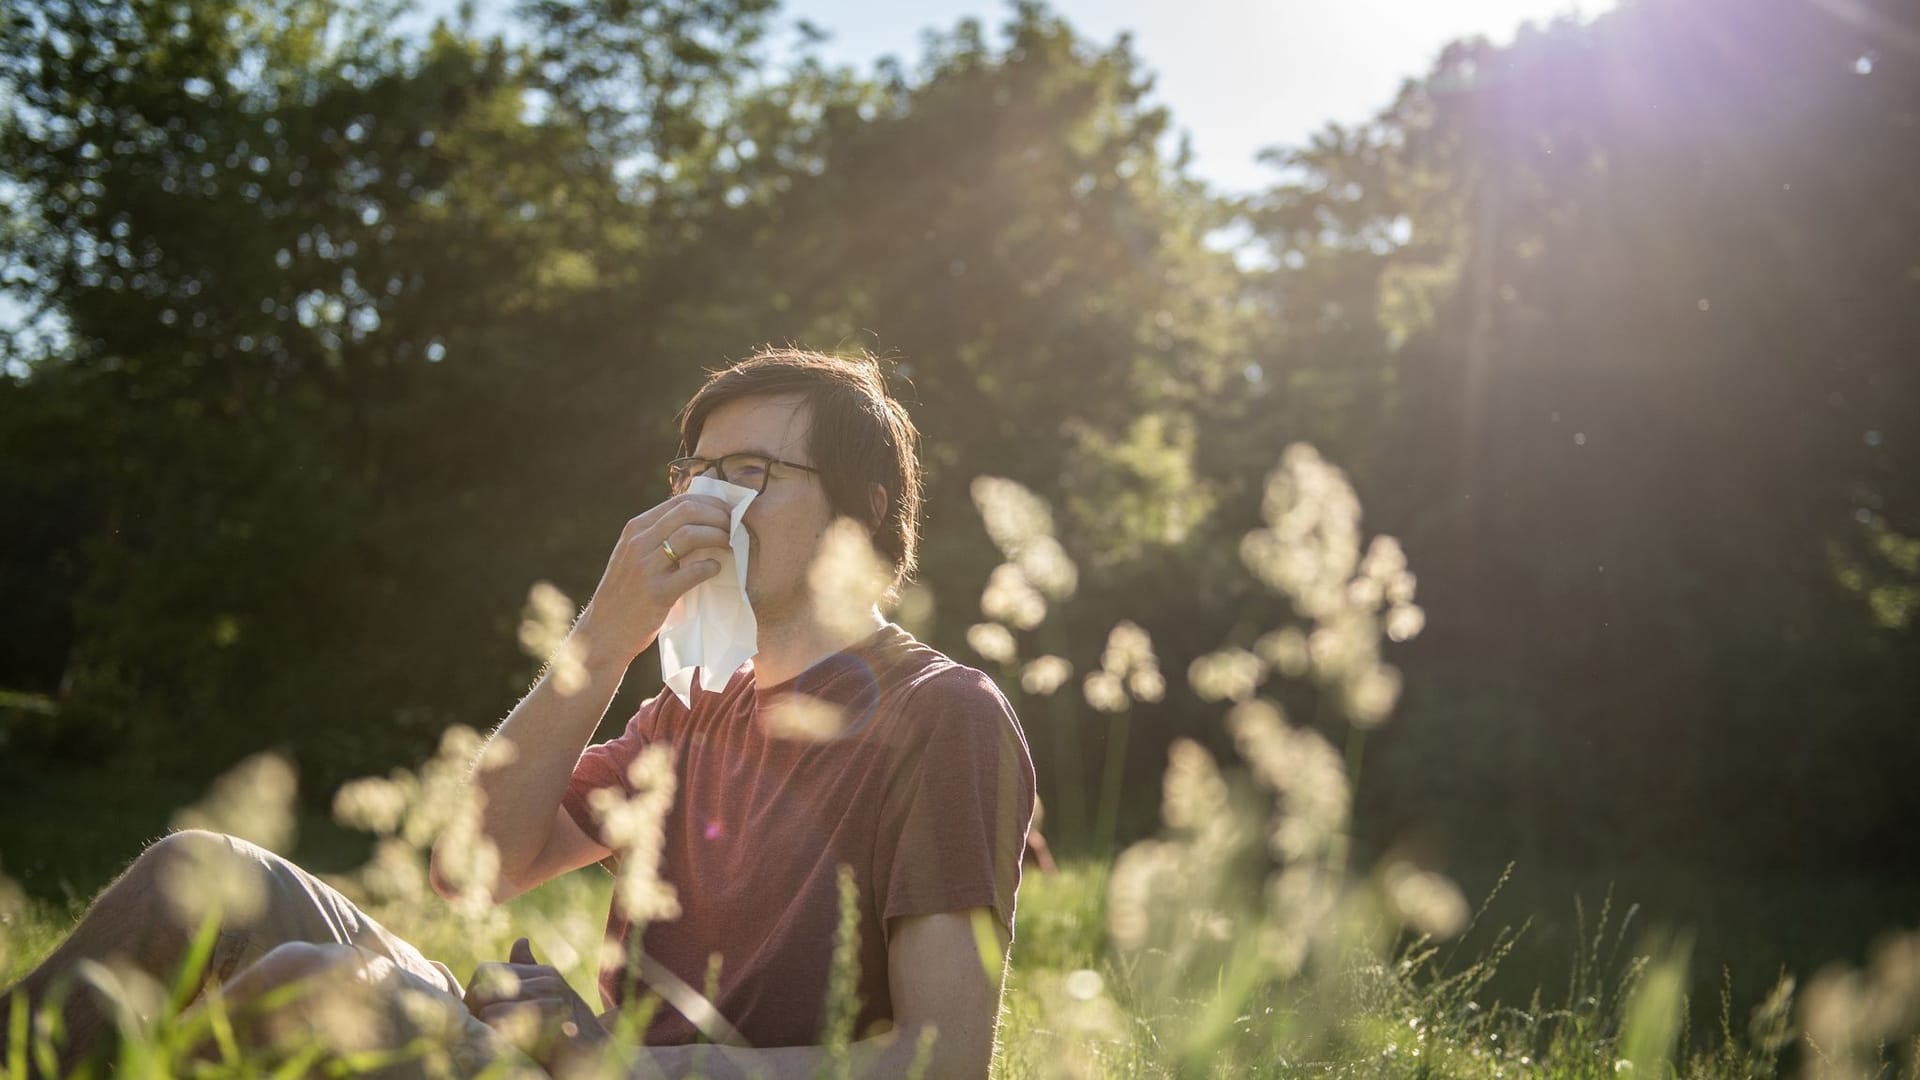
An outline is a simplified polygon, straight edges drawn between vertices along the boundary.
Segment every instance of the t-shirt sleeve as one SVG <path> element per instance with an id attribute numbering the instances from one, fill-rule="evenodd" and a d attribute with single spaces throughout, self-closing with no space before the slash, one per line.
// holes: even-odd
<path id="1" fill-rule="evenodd" d="M 591 792 L 601 788 L 611 788 L 623 794 L 632 794 L 627 774 L 632 763 L 651 740 L 657 728 L 658 714 L 671 694 L 664 692 L 643 703 L 619 736 L 612 740 L 587 746 L 577 761 L 560 804 L 586 835 L 605 847 L 612 847 L 604 837 L 602 825 L 589 803 Z"/>
<path id="2" fill-rule="evenodd" d="M 912 692 L 897 720 L 907 732 L 883 809 L 875 872 L 884 927 L 894 918 L 990 907 L 1004 933 L 1011 939 L 1023 852 L 1034 806 L 1035 774 L 1017 719 L 996 686 L 981 671 L 957 666 L 935 676 Z"/>

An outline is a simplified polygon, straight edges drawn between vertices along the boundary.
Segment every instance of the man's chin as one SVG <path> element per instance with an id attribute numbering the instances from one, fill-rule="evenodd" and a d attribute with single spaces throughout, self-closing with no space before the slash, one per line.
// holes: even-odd
<path id="1" fill-rule="evenodd" d="M 802 607 L 802 597 L 778 593 L 772 594 L 756 589 L 750 578 L 746 590 L 747 599 L 759 626 L 763 629 L 791 622 Z"/>
<path id="2" fill-rule="evenodd" d="M 764 591 L 757 588 L 750 577 L 744 589 L 749 605 L 757 620 L 763 623 L 780 616 L 780 606 L 777 597 L 768 596 Z"/>

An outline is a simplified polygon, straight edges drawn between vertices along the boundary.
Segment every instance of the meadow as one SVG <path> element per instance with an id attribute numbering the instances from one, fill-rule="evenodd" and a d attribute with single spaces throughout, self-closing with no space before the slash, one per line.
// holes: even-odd
<path id="1" fill-rule="evenodd" d="M 1157 994 L 1139 982 L 1139 960 L 1115 949 L 1108 930 L 1109 865 L 1081 861 L 1025 880 L 1006 993 L 997 1077 L 1271 1076 L 1280 1077 L 1616 1077 L 1624 1074 L 1700 1078 L 1915 1076 L 1913 1038 L 1857 1047 L 1852 1060 L 1823 1057 L 1807 1040 L 1807 1007 L 1791 977 L 1755 1008 L 1734 1012 L 1730 1002 L 1687 1000 L 1675 988 L 1684 958 L 1647 955 L 1619 909 L 1595 911 L 1570 960 L 1569 980 L 1505 1002 L 1489 992 L 1515 944 L 1513 928 L 1475 925 L 1452 948 L 1403 937 L 1385 953 L 1357 951 L 1335 970 L 1309 982 L 1270 982 L 1235 998 L 1228 1017 L 1214 985 L 1189 985 L 1190 996 Z M 607 873 L 577 871 L 507 905 L 498 918 L 462 919 L 425 893 L 377 906 L 380 919 L 460 972 L 504 955 L 515 936 L 529 934 L 539 955 L 562 968 L 582 995 L 593 994 L 593 948 L 613 887 Z M 14 979 L 63 935 L 80 907 L 39 899 L 9 909 L 0 982 Z M 1864 985 L 1879 994 L 1913 993 L 1899 985 L 1898 960 L 1890 954 Z M 1199 1046 L 1169 1039 L 1198 1013 L 1222 1017 Z M 1687 1015 L 1707 1010 L 1705 1034 L 1686 1038 Z M 148 1075 L 168 1075 L 171 1067 L 159 1062 Z M 1864 984 L 1849 981 L 1842 992 L 1859 993 Z M 164 1030 L 146 1036 L 164 1043 Z"/>
<path id="2" fill-rule="evenodd" d="M 1026 875 L 1006 985 L 996 1076 L 1609 1077 L 1920 1077 L 1920 935 L 1890 935 L 1862 968 L 1779 973 L 1758 996 L 1735 992 L 1731 969 L 1719 967 L 1720 993 L 1702 995 L 1694 932 L 1612 894 L 1590 907 L 1574 895 L 1572 925 L 1546 937 L 1562 953 L 1564 980 L 1526 984 L 1539 962 L 1507 970 L 1536 927 L 1492 918 L 1514 874 L 1509 866 L 1473 901 L 1443 873 L 1390 855 L 1364 863 L 1353 851 L 1351 819 L 1358 746 L 1392 714 L 1399 674 L 1382 659 L 1382 643 L 1418 635 L 1424 619 L 1405 558 L 1390 538 L 1363 539 L 1357 500 L 1343 472 L 1298 444 L 1269 478 L 1262 524 L 1240 550 L 1250 572 L 1289 601 L 1299 621 L 1272 630 L 1251 650 L 1226 648 L 1195 661 L 1184 676 L 1198 694 L 1219 702 L 1237 754 L 1223 761 L 1191 739 L 1174 742 L 1159 795 L 1162 830 L 1105 860 L 1070 861 L 1056 873 Z M 665 887 L 646 858 L 672 787 L 642 789 L 619 871 L 578 871 L 501 907 L 479 895 L 449 904 L 426 886 L 426 851 L 444 830 L 470 828 L 476 808 L 462 790 L 482 740 L 471 728 L 450 728 L 431 761 L 343 785 L 329 822 L 306 821 L 308 859 L 376 918 L 458 972 L 498 958 L 522 935 L 591 999 L 603 914 L 611 904 L 644 917 Z M 1046 503 L 1009 480 L 976 481 L 975 503 L 1006 562 L 993 574 L 968 641 L 1033 698 L 1070 685 L 1058 657 L 1020 658 L 1015 631 L 1032 630 L 1073 592 L 1074 569 L 1059 547 Z M 183 1011 L 164 989 L 124 977 L 108 983 L 126 1008 L 115 1076 L 357 1074 L 373 1066 L 317 1048 L 270 1052 L 226 1040 L 211 1058 L 192 1049 L 220 1027 L 220 1010 Z M 173 818 L 174 826 L 218 829 L 288 850 L 301 828 L 292 766 L 265 753 L 246 760 Z M 1131 703 L 1160 697 L 1168 686 L 1146 632 L 1122 622 L 1080 687 L 1089 706 L 1124 724 Z M 82 905 L 29 898 L 11 883 L 0 890 L 0 982 L 15 979 L 60 939 Z M 115 822 L 114 784 L 105 780 L 83 796 L 49 784 L 39 810 L 72 801 L 71 828 L 39 830 L 41 852 L 14 850 L 14 864 L 114 846 L 86 826 Z M 1339 707 L 1351 736 L 1346 754 L 1316 727 L 1294 724 L 1263 689 L 1269 680 L 1307 680 Z M 572 608 L 537 590 L 520 637 L 555 660 Z M 43 1052 L 45 1020 L 10 1015 L 0 1077 L 22 1077 Z M 209 879 L 177 890 L 182 912 L 206 921 L 247 900 Z M 842 552 L 824 577 L 840 592 L 863 596 L 861 554 Z M 1815 882 L 1808 895 L 1845 905 L 1844 887 Z M 1097 794 L 1104 819 L 1126 794 L 1111 786 Z M 484 853 L 454 876 L 487 874 Z"/>

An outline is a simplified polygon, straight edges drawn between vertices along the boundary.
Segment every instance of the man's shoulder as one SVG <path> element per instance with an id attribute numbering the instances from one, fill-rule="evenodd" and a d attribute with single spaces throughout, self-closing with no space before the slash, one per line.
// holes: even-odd
<path id="1" fill-rule="evenodd" d="M 995 681 L 984 672 L 937 653 L 936 658 L 916 669 L 908 679 L 903 680 L 903 690 L 920 705 L 973 705 L 1003 709 L 1007 708 L 1007 702 Z"/>
<path id="2" fill-rule="evenodd" d="M 1005 707 L 1005 698 L 992 678 L 980 670 L 959 662 L 932 646 L 920 641 L 897 627 L 888 627 L 893 632 L 884 640 L 883 693 L 896 699 L 911 697 L 919 701 L 946 700 L 973 701 Z"/>
<path id="3" fill-rule="evenodd" d="M 940 745 L 1006 740 L 1025 748 L 1025 736 L 1014 710 L 994 679 L 983 671 L 960 662 L 931 647 L 918 644 L 914 663 L 892 682 L 881 704 L 883 740 L 898 747 Z"/>

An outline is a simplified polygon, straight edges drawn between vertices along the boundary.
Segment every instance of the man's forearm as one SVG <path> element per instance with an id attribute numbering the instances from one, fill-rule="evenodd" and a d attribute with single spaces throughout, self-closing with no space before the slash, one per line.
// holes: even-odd
<path id="1" fill-rule="evenodd" d="M 541 853 L 578 757 L 605 713 L 624 676 L 626 664 L 561 661 L 550 665 L 489 739 L 474 767 L 471 792 L 480 799 L 480 834 L 497 849 L 502 882 L 492 890 L 498 895 L 519 891 L 516 881 Z"/>

